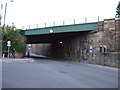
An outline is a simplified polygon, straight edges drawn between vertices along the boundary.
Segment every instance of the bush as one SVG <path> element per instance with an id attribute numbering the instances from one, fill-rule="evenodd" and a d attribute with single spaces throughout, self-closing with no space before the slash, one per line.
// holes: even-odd
<path id="1" fill-rule="evenodd" d="M 23 32 L 21 30 L 17 29 L 15 31 L 15 28 L 10 29 L 12 28 L 8 26 L 6 27 L 6 31 L 3 32 L 3 49 L 2 47 L 3 51 L 7 51 L 7 41 L 9 41 L 10 39 L 11 43 L 10 52 L 14 47 L 16 50 L 16 52 L 20 53 L 24 53 L 25 51 L 25 46 L 26 46 L 25 42 L 25 38 L 22 34 L 21 32 Z"/>

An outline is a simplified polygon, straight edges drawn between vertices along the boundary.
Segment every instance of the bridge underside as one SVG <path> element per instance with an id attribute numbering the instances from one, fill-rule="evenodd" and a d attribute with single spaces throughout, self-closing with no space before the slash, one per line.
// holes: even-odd
<path id="1" fill-rule="evenodd" d="M 49 34 L 35 35 L 27 35 L 26 38 L 27 44 L 31 44 L 44 43 L 50 43 L 59 42 L 63 41 L 67 39 L 76 38 L 77 37 L 85 34 L 85 35 L 91 31 L 83 31 L 81 32 L 71 32 L 67 33 L 69 32 L 65 33 L 55 33 Z"/>

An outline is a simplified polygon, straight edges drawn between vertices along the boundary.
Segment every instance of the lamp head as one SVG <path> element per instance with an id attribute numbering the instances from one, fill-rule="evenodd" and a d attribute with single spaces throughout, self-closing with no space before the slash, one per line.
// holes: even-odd
<path id="1" fill-rule="evenodd" d="M 10 1 L 13 2 L 13 0 Z"/>

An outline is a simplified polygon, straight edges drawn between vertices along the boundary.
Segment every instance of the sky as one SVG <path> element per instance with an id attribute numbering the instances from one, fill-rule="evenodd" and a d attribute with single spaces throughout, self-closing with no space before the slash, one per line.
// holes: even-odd
<path id="1" fill-rule="evenodd" d="M 100 18 L 105 19 L 114 18 L 116 14 L 116 8 L 120 0 L 14 0 L 13 2 L 9 2 L 12 0 L 0 0 L 0 4 L 3 4 L 3 8 L 1 12 L 0 13 L 2 12 L 2 22 L 3 20 L 5 3 L 9 3 L 7 5 L 6 22 L 6 25 L 12 25 L 13 22 L 17 28 L 22 28 L 22 26 L 36 24 L 48 22 L 52 22 L 57 21 L 67 20 L 83 18 L 95 17 L 99 16 Z"/>

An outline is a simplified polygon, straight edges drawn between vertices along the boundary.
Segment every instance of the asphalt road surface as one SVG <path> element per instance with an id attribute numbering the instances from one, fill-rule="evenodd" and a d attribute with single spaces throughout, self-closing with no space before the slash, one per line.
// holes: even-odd
<path id="1" fill-rule="evenodd" d="M 3 59 L 2 70 L 2 87 L 5 88 L 118 88 L 118 72 L 117 68 L 113 68 L 96 65 L 84 64 L 75 62 L 63 61 L 58 61 L 47 59 L 40 59 L 34 60 L 30 58 L 31 59 L 24 58 L 26 59 Z"/>

